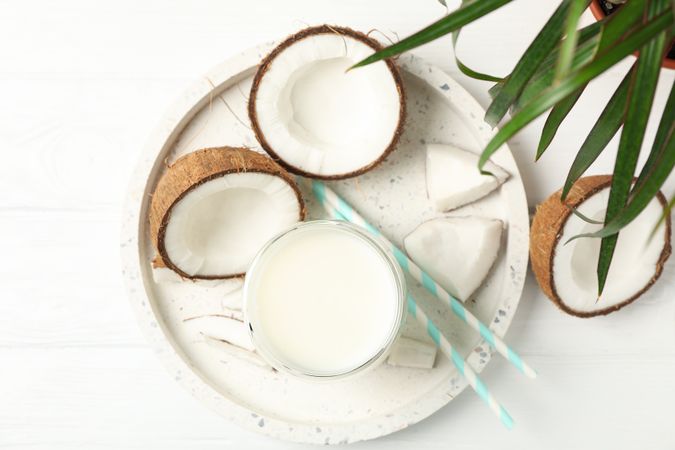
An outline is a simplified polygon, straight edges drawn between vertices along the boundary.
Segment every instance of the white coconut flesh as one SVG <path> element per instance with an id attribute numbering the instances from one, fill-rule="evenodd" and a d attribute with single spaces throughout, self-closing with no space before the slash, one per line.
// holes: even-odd
<path id="1" fill-rule="evenodd" d="M 442 211 L 448 211 L 473 202 L 485 196 L 500 186 L 510 176 L 505 170 L 489 160 L 484 167 L 485 171 L 492 173 L 492 175 L 482 175 L 478 168 L 479 156 L 473 153 L 451 145 L 439 144 L 428 144 L 426 151 L 426 173 L 427 191 L 437 210 Z"/>
<path id="2" fill-rule="evenodd" d="M 408 337 L 400 336 L 393 345 L 387 360 L 388 364 L 394 366 L 415 368 L 428 369 L 433 368 L 435 362 L 437 350 L 437 346 L 432 343 L 424 342 Z"/>
<path id="3" fill-rule="evenodd" d="M 298 221 L 301 208 L 296 193 L 288 183 L 279 177 L 266 173 L 248 172 L 227 174 L 201 184 L 192 189 L 173 206 L 166 228 L 164 243 L 167 256 L 176 267 L 191 276 L 212 277 L 244 273 L 259 250 L 269 239 Z"/>
<path id="4" fill-rule="evenodd" d="M 371 47 L 349 36 L 331 33 L 307 36 L 286 47 L 271 62 L 259 83 L 254 106 L 259 127 L 265 139 L 278 158 L 291 167 L 310 174 L 332 176 L 354 172 L 378 160 L 389 146 L 399 125 L 400 94 L 392 73 L 383 61 L 359 69 L 346 72 L 349 67 L 374 52 Z"/>
<path id="5" fill-rule="evenodd" d="M 409 256 L 438 283 L 449 292 L 463 301 L 467 300 L 485 279 L 499 252 L 503 224 L 500 220 L 475 217 L 448 217 L 429 220 L 421 224 L 404 239 L 404 246 Z"/>
<path id="6" fill-rule="evenodd" d="M 666 229 L 664 224 L 649 238 L 654 227 L 663 213 L 663 207 L 655 197 L 638 217 L 620 232 L 602 295 L 598 299 L 597 266 L 601 239 L 592 238 L 580 238 L 565 245 L 566 241 L 577 234 L 597 231 L 602 225 L 588 223 L 575 215 L 569 215 L 555 250 L 553 261 L 553 281 L 556 292 L 563 303 L 572 309 L 581 312 L 589 312 L 607 308 L 625 301 L 642 291 L 650 282 L 654 274 L 666 241 Z M 590 218 L 600 221 L 604 219 L 605 210 L 609 194 L 609 188 L 605 188 L 591 196 L 578 207 L 578 211 Z"/>
<path id="7" fill-rule="evenodd" d="M 192 327 L 204 336 L 227 342 L 240 348 L 250 351 L 254 351 L 255 347 L 252 342 L 247 328 L 245 324 L 242 320 L 214 315 L 204 315 L 185 322 L 188 327 Z"/>

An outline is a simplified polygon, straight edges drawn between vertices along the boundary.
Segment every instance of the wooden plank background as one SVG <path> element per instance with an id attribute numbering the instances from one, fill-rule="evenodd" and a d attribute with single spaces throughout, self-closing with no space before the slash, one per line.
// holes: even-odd
<path id="1" fill-rule="evenodd" d="M 0 5 L 0 301 L 0 447 L 28 449 L 125 448 L 263 449 L 296 447 L 239 429 L 199 404 L 167 375 L 141 336 L 123 290 L 118 249 L 120 212 L 128 180 L 145 139 L 165 109 L 187 86 L 210 67 L 256 43 L 279 38 L 307 24 L 332 23 L 405 36 L 443 14 L 444 10 L 436 1 L 385 0 L 193 1 L 170 0 L 97 2 L 82 0 L 1 0 Z M 517 419 L 517 429 L 507 433 L 469 390 L 432 418 L 399 433 L 354 448 L 563 449 L 675 449 L 675 301 L 675 264 L 672 259 L 657 286 L 634 306 L 606 318 L 582 320 L 566 316 L 545 300 L 530 276 L 508 339 L 540 373 L 539 380 L 527 382 L 498 358 L 485 371 L 485 380 Z M 534 166 L 533 157 L 541 120 L 510 142 L 524 177 L 531 206 L 561 186 L 574 152 L 629 64 L 626 60 L 591 86 L 545 156 Z M 462 35 L 459 52 L 468 64 L 504 75 L 556 5 L 554 1 L 519 0 L 470 27 Z M 486 106 L 488 83 L 472 81 L 456 72 L 448 38 L 421 48 L 418 53 L 451 73 Z M 663 71 L 654 110 L 662 111 L 674 74 Z M 605 173 L 612 167 L 612 151 L 594 165 L 592 173 Z M 675 183 L 671 178 L 665 191 L 673 194 Z M 656 131 L 651 123 L 648 138 Z"/>

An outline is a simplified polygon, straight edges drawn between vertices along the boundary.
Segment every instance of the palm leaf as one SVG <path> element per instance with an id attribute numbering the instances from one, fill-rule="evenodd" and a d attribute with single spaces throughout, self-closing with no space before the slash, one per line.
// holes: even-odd
<path id="1" fill-rule="evenodd" d="M 450 33 L 503 6 L 513 0 L 482 0 L 464 5 L 425 28 L 410 36 L 373 54 L 352 66 L 350 69 L 364 66 L 391 57 L 420 46 Z"/>
<path id="2" fill-rule="evenodd" d="M 503 78 L 480 72 L 470 68 L 461 61 L 457 55 L 457 43 L 461 31 L 461 27 L 452 33 L 452 42 L 454 55 L 456 64 L 462 73 L 472 78 L 484 81 L 499 82 L 503 80 Z M 476 0 L 462 0 L 461 6 L 464 6 L 470 3 Z M 447 7 L 444 0 L 442 0 L 442 4 Z"/>
<path id="3" fill-rule="evenodd" d="M 516 112 L 539 95 L 543 91 L 552 86 L 555 78 L 554 62 L 551 62 L 541 69 L 524 88 L 521 94 L 513 106 L 513 111 Z M 598 45 L 600 38 L 600 33 L 599 33 L 580 43 L 575 52 L 572 63 L 572 71 L 577 70 L 590 62 L 597 53 Z"/>
<path id="4" fill-rule="evenodd" d="M 669 10 L 644 24 L 640 24 L 631 35 L 595 58 L 592 62 L 572 73 L 558 84 L 547 89 L 526 105 L 508 122 L 496 133 L 486 146 L 479 159 L 479 166 L 481 170 L 490 157 L 511 137 L 537 117 L 595 77 L 609 68 L 647 42 L 659 33 L 671 26 L 673 21 L 673 12 Z"/>
<path id="5" fill-rule="evenodd" d="M 583 86 L 566 98 L 554 106 L 549 114 L 542 130 L 535 158 L 536 161 L 541 157 L 552 141 L 560 125 L 576 103 L 585 89 L 585 86 Z"/>
<path id="6" fill-rule="evenodd" d="M 559 47 L 557 64 L 555 70 L 555 75 L 554 82 L 560 80 L 569 73 L 575 53 L 579 33 L 577 30 L 577 25 L 581 14 L 588 5 L 591 0 L 573 0 L 567 15 L 565 27 L 565 39 L 563 39 Z M 552 141 L 560 125 L 576 103 L 584 91 L 585 85 L 575 92 L 554 106 L 548 116 L 543 128 L 536 153 L 535 160 L 537 160 L 541 157 Z"/>
<path id="7" fill-rule="evenodd" d="M 576 45 L 577 49 L 584 43 L 591 39 L 599 39 L 604 23 L 596 21 L 589 25 L 582 28 L 578 31 L 577 41 Z M 547 57 L 542 63 L 542 64 L 538 70 L 538 74 L 541 72 L 546 71 L 553 68 L 558 60 L 561 49 L 568 37 L 565 37 Z"/>
<path id="8" fill-rule="evenodd" d="M 559 80 L 563 78 L 569 73 L 576 46 L 578 36 L 577 27 L 580 16 L 590 2 L 590 0 L 572 0 L 565 22 L 565 33 L 566 38 L 562 42 L 555 71 L 555 79 Z"/>
<path id="9" fill-rule="evenodd" d="M 533 76 L 528 82 L 523 91 L 514 105 L 512 110 L 517 111 L 521 105 L 527 102 L 523 98 L 530 100 L 551 84 L 553 79 L 553 74 L 552 70 L 558 58 L 561 46 L 565 39 L 559 44 L 544 60 Z M 574 59 L 575 63 L 573 67 L 579 67 L 592 59 L 595 52 L 603 24 L 602 22 L 595 22 L 579 30 L 577 48 Z M 506 80 L 510 77 L 506 76 L 502 81 L 497 83 L 490 88 L 488 92 L 491 98 L 495 98 L 498 95 Z M 534 89 L 530 86 L 539 81 L 538 86 Z M 541 78 L 548 76 L 545 82 L 541 82 Z M 583 58 L 578 57 L 576 53 L 582 53 Z M 593 42 L 589 42 L 592 38 Z"/>
<path id="10" fill-rule="evenodd" d="M 603 228 L 595 232 L 582 234 L 572 237 L 569 241 L 583 237 L 601 238 L 614 235 L 638 216 L 655 196 L 675 166 L 675 83 L 673 83 L 666 107 L 662 116 L 657 134 L 663 136 L 659 146 L 655 145 L 651 148 L 650 159 L 654 154 L 653 163 L 650 167 L 649 173 L 644 175 L 642 183 L 636 182 L 631 192 L 629 202 L 611 221 L 607 222 Z M 654 144 L 658 144 L 656 138 Z"/>
<path id="11" fill-rule="evenodd" d="M 460 29 L 452 33 L 452 39 L 453 47 L 455 58 L 455 62 L 458 67 L 462 73 L 474 79 L 485 81 L 495 82 L 499 82 L 503 80 L 503 78 L 480 72 L 470 68 L 461 61 L 457 55 L 457 42 L 461 29 Z"/>
<path id="12" fill-rule="evenodd" d="M 660 71 L 660 67 L 665 44 L 666 33 L 662 32 L 642 48 L 631 82 L 632 86 L 629 91 L 625 122 L 616 158 L 605 217 L 605 223 L 609 223 L 625 205 L 628 199 L 653 100 Z M 597 266 L 598 286 L 598 297 L 603 291 L 619 235 L 619 233 L 602 238 Z M 651 18 L 666 7 L 668 0 L 654 0 L 647 6 L 647 19 Z"/>
<path id="13" fill-rule="evenodd" d="M 663 145 L 668 136 L 672 131 L 672 126 L 675 122 L 675 83 L 674 81 L 670 94 L 663 112 L 661 120 L 654 139 L 653 145 L 647 160 L 644 165 L 636 181 L 633 190 L 639 190 L 644 182 L 651 176 L 656 165 L 663 164 L 662 159 L 664 155 L 656 149 L 664 149 Z M 667 124 L 671 124 L 670 128 Z"/>
<path id="14" fill-rule="evenodd" d="M 485 121 L 494 127 L 504 116 L 535 72 L 539 66 L 555 47 L 563 35 L 563 28 L 571 0 L 563 0 L 524 53 L 505 82 L 501 89 L 488 108 L 485 115 Z"/>
<path id="15" fill-rule="evenodd" d="M 670 216 L 672 210 L 675 205 L 675 197 L 674 195 L 666 205 L 665 205 L 663 213 L 657 223 L 652 230 L 650 236 L 650 240 L 662 224 L 666 219 L 666 218 Z"/>
<path id="16" fill-rule="evenodd" d="M 647 0 L 630 0 L 624 4 L 617 11 L 606 18 L 601 35 L 600 48 L 606 48 L 612 45 L 618 40 L 630 34 L 631 27 L 639 22 L 647 4 Z"/>
<path id="17" fill-rule="evenodd" d="M 570 53 L 575 41 L 576 32 L 570 35 L 570 30 L 574 30 L 578 21 L 579 11 L 574 9 L 586 4 L 581 0 L 575 0 L 568 14 L 567 31 L 568 36 L 562 41 L 559 51 L 555 73 L 551 68 L 553 57 L 549 58 L 545 63 L 547 68 L 538 74 L 534 82 L 527 86 L 516 104 L 516 108 L 530 100 L 532 95 L 560 79 L 562 74 L 568 73 L 570 69 L 575 69 L 582 66 L 592 59 L 596 52 L 603 50 L 613 43 L 612 39 L 619 39 L 626 34 L 626 27 L 632 26 L 637 20 L 636 8 L 640 2 L 635 2 L 630 8 L 623 10 L 622 14 L 615 13 L 613 18 L 601 27 L 593 27 L 593 25 L 601 25 L 600 21 L 579 31 L 579 46 L 574 53 Z M 562 122 L 567 116 L 582 94 L 585 87 L 584 85 L 573 94 L 562 100 L 554 106 L 549 114 L 542 130 L 535 158 L 536 161 L 541 157 L 552 141 Z M 615 129 L 611 136 L 615 134 Z"/>
<path id="18" fill-rule="evenodd" d="M 596 220 L 589 217 L 579 211 L 578 208 L 568 206 L 572 213 L 584 221 L 588 223 L 599 225 L 603 225 L 605 223 L 604 222 L 600 220 Z"/>
<path id="19" fill-rule="evenodd" d="M 579 43 L 574 53 L 571 69 L 573 71 L 583 66 L 592 60 L 598 54 L 615 45 L 618 41 L 632 33 L 632 27 L 637 24 L 641 16 L 640 12 L 644 10 L 646 0 L 632 0 L 601 22 L 596 22 L 580 30 L 578 34 Z M 561 48 L 565 44 L 566 38 L 543 63 L 535 75 L 525 88 L 514 105 L 512 110 L 517 111 L 532 100 L 545 89 L 552 85 L 555 79 L 554 64 L 558 61 Z"/>
<path id="20" fill-rule="evenodd" d="M 503 82 L 499 82 L 495 84 L 488 90 L 488 93 L 493 100 L 497 95 L 498 95 L 501 90 L 503 86 Z M 504 80 L 508 79 L 508 77 L 507 76 Z"/>
<path id="21" fill-rule="evenodd" d="M 628 91 L 634 68 L 632 68 L 626 75 L 613 94 L 580 148 L 569 170 L 561 195 L 561 201 L 565 200 L 572 186 L 583 174 L 597 158 L 617 132 L 621 126 L 624 120 L 627 101 Z"/>

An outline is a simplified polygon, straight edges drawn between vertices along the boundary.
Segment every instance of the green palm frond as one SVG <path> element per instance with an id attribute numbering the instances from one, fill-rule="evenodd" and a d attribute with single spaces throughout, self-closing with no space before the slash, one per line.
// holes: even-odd
<path id="1" fill-rule="evenodd" d="M 511 137 L 546 111 L 551 110 L 544 126 L 535 157 L 541 157 L 555 137 L 556 132 L 583 93 L 589 82 L 629 55 L 639 50 L 638 59 L 614 93 L 578 151 L 567 176 L 562 194 L 564 199 L 573 183 L 583 175 L 623 125 L 614 168 L 614 174 L 603 227 L 598 232 L 573 237 L 590 237 L 602 239 L 598 268 L 598 286 L 602 292 L 620 230 L 636 218 L 658 192 L 675 165 L 675 85 L 671 92 L 649 155 L 635 182 L 633 182 L 665 50 L 675 35 L 675 0 L 629 0 L 604 20 L 577 30 L 579 18 L 591 0 L 563 0 L 522 56 L 510 74 L 504 78 L 496 77 L 473 70 L 457 59 L 458 66 L 465 75 L 478 79 L 496 82 L 489 91 L 492 101 L 487 110 L 485 120 L 493 126 L 500 122 L 510 109 L 512 115 L 486 145 L 480 157 L 479 169 Z M 500 8 L 512 0 L 462 0 L 460 7 L 424 29 L 370 56 L 354 65 L 358 67 L 400 54 L 451 33 L 454 46 L 463 27 Z"/>

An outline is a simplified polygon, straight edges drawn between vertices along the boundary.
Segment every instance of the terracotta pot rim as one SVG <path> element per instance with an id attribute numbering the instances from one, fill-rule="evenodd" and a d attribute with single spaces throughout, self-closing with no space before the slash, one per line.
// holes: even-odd
<path id="1" fill-rule="evenodd" d="M 603 20 L 606 16 L 599 3 L 599 0 L 592 0 L 590 4 L 589 8 L 591 12 L 597 21 Z M 671 70 L 675 70 L 675 60 L 669 58 L 665 55 L 661 64 L 663 68 L 666 68 Z M 638 52 L 634 53 L 637 57 Z"/>

